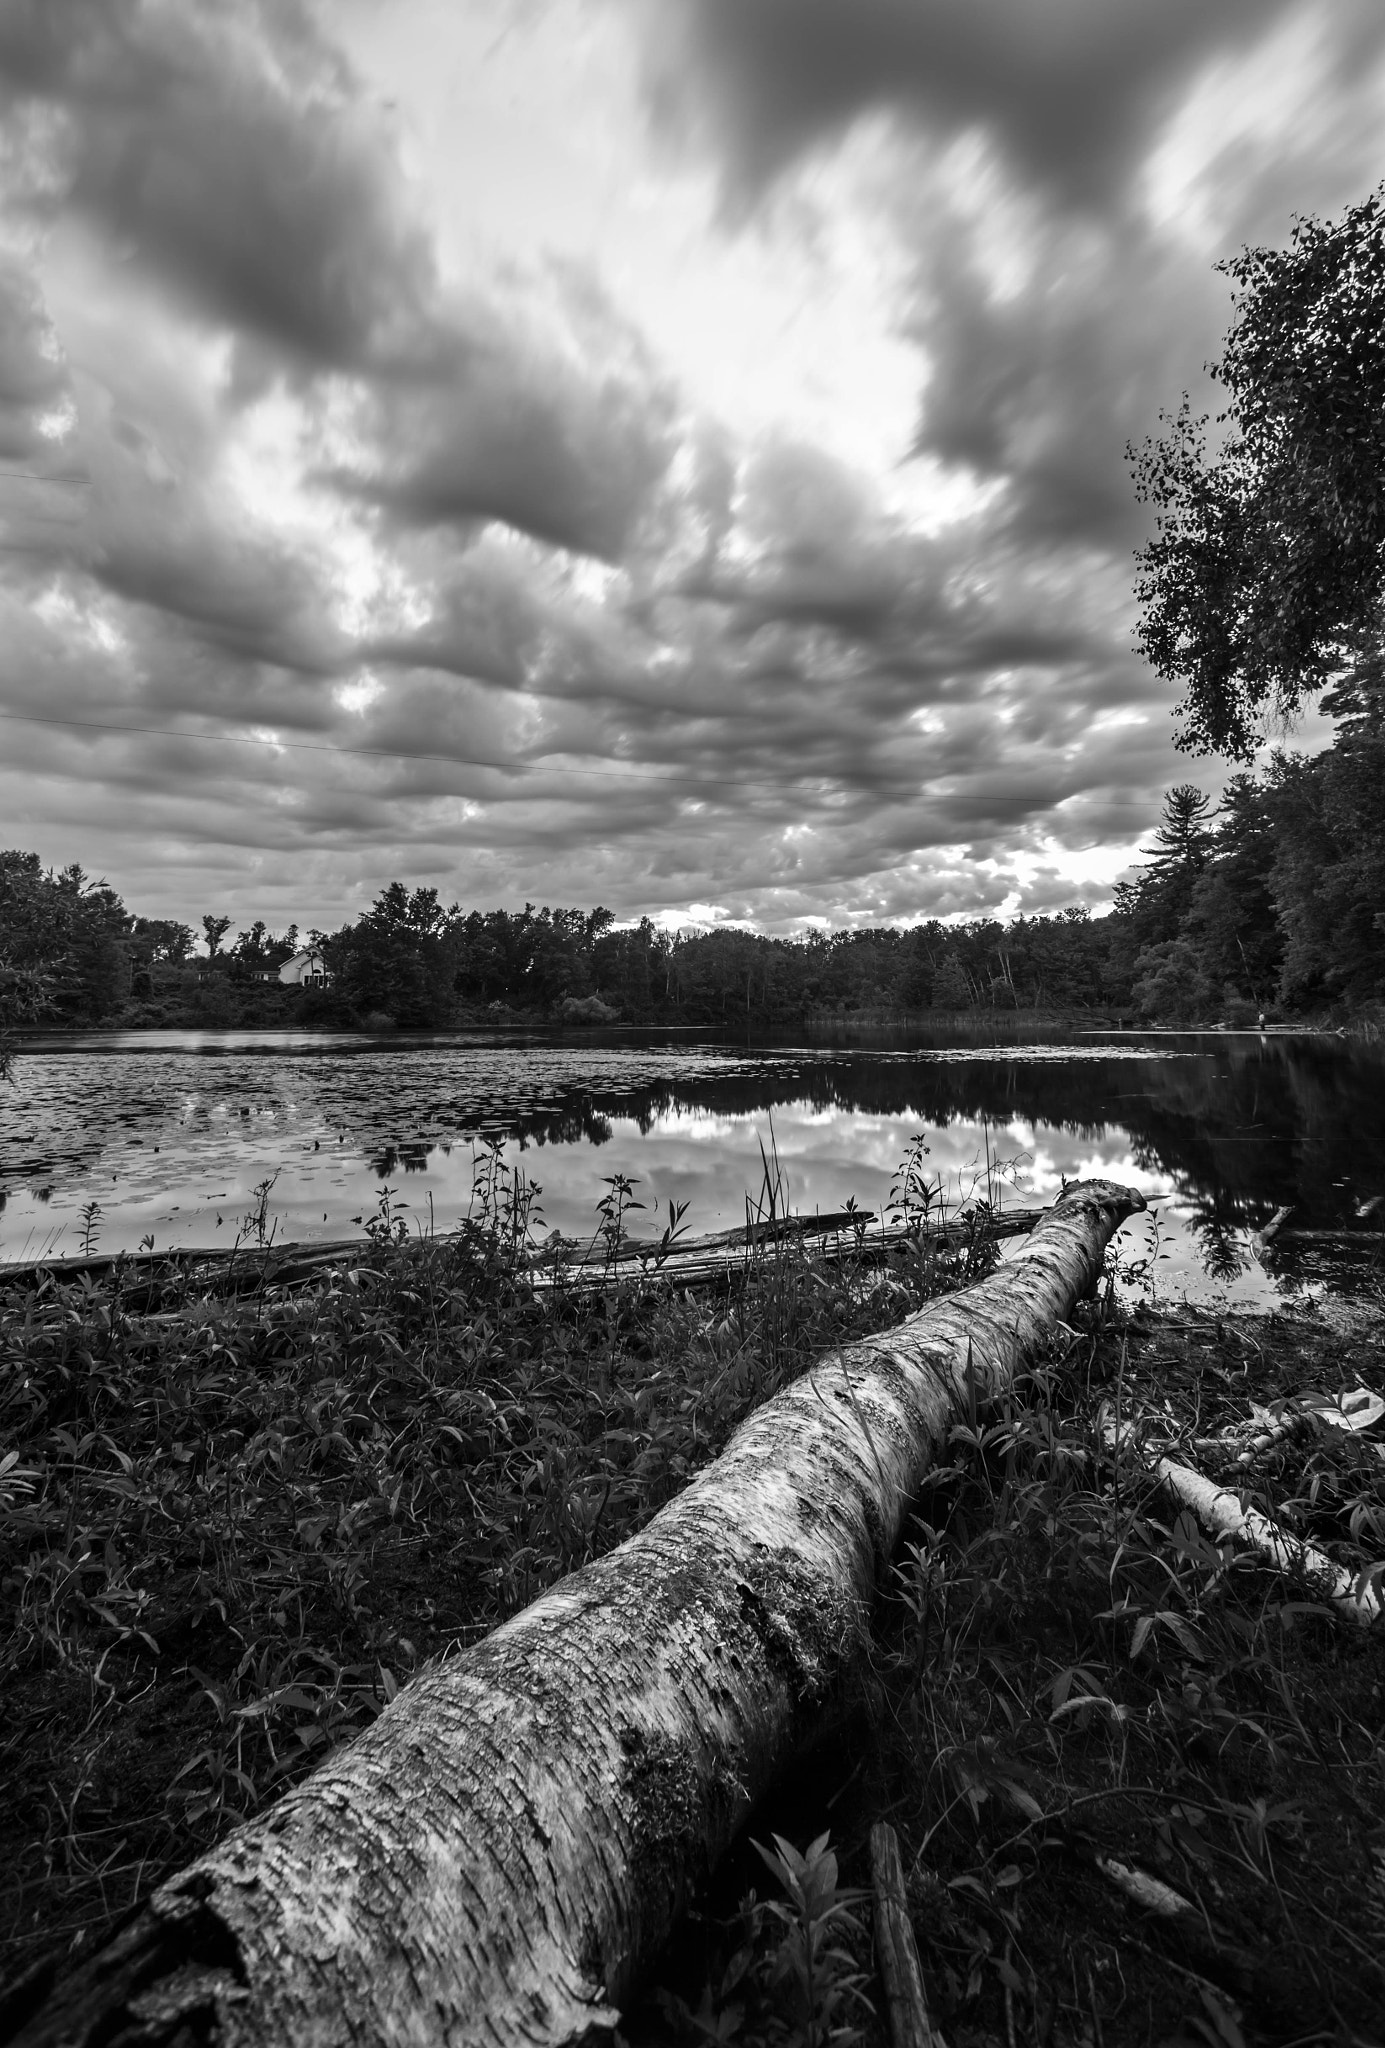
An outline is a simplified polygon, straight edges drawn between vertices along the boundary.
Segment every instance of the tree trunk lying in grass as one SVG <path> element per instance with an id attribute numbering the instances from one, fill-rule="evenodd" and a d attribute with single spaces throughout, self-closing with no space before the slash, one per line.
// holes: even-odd
<path id="1" fill-rule="evenodd" d="M 812 1253 L 816 1262 L 834 1262 L 846 1258 L 882 1263 L 892 1253 L 948 1250 L 1029 1233 L 1045 1212 L 1026 1208 L 1005 1213 L 963 1213 L 951 1219 L 908 1229 L 878 1223 L 869 1212 L 821 1217 L 783 1219 L 779 1227 L 735 1231 L 683 1242 L 664 1252 L 652 1241 L 626 1240 L 614 1256 L 585 1247 L 580 1257 L 563 1260 L 544 1257 L 535 1270 L 536 1285 L 560 1285 L 569 1292 L 609 1286 L 611 1277 L 636 1263 L 663 1282 L 681 1287 L 723 1283 L 737 1279 L 757 1257 L 773 1259 L 795 1240 L 814 1235 L 827 1240 Z"/>
<path id="2" fill-rule="evenodd" d="M 624 1237 L 613 1247 L 601 1239 L 547 1240 L 522 1258 L 538 1286 L 561 1284 L 570 1289 L 607 1285 L 612 1273 L 638 1269 L 682 1285 L 730 1277 L 741 1272 L 747 1259 L 813 1236 L 837 1241 L 814 1256 L 863 1255 L 880 1259 L 889 1251 L 926 1246 L 942 1249 L 1027 1233 L 1044 1213 L 1040 1208 L 1005 1211 L 971 1210 L 905 1226 L 883 1223 L 870 1210 L 781 1216 L 718 1233 L 671 1241 Z M 173 1249 L 164 1252 L 95 1254 L 0 1264 L 0 1285 L 37 1286 L 47 1275 L 60 1280 L 108 1277 L 120 1269 L 126 1307 L 142 1278 L 155 1296 L 169 1283 L 215 1295 L 293 1287 L 320 1280 L 330 1268 L 356 1264 L 374 1249 L 367 1237 L 315 1241 Z M 446 1247 L 446 1237 L 431 1241 Z"/>
<path id="3" fill-rule="evenodd" d="M 663 1241 L 649 1238 L 624 1237 L 613 1250 L 597 1240 L 550 1240 L 539 1246 L 536 1264 L 553 1263 L 569 1269 L 637 1262 L 661 1272 L 680 1259 L 705 1257 L 721 1253 L 732 1257 L 806 1238 L 840 1236 L 849 1244 L 864 1238 L 873 1245 L 905 1246 L 909 1243 L 966 1242 L 969 1237 L 1003 1237 L 1027 1233 L 1045 1212 L 1037 1208 L 1000 1212 L 985 1208 L 960 1210 L 950 1217 L 917 1218 L 910 1224 L 882 1222 L 873 1211 L 850 1210 L 813 1214 L 790 1214 L 711 1234 Z"/>
<path id="4" fill-rule="evenodd" d="M 1117 1452 L 1124 1444 L 1134 1448 L 1154 1477 L 1215 1537 L 1229 1539 L 1256 1552 L 1270 1566 L 1301 1582 L 1309 1591 L 1347 1619 L 1369 1625 L 1379 1619 L 1383 1606 L 1380 1589 L 1370 1574 L 1352 1574 L 1313 1545 L 1288 1533 L 1269 1517 L 1191 1467 L 1173 1461 L 1153 1447 L 1142 1443 L 1128 1424 L 1118 1429 L 1111 1421 L 1104 1431 L 1109 1448 Z"/>
<path id="5" fill-rule="evenodd" d="M 959 1410 L 1002 1393 L 1020 1362 L 1098 1279 L 1109 1236 L 1142 1197 L 1107 1182 L 1070 1187 L 1012 1259 L 986 1280 L 826 1360 L 747 1419 L 724 1454 L 630 1542 L 563 1582 L 476 1647 L 418 1675 L 368 1731 L 336 1752 L 310 1779 L 157 1890 L 113 1942 L 55 1989 L 36 1983 L 17 2019 L 26 2043 L 216 2042 L 270 2048 L 347 2043 L 565 2043 L 605 2019 L 657 1957 L 674 1923 L 865 1640 L 874 1595 L 924 1471 Z"/>

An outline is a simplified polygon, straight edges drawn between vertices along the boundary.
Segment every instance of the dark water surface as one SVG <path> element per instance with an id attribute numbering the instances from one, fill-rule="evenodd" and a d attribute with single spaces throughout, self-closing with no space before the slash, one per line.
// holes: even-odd
<path id="1" fill-rule="evenodd" d="M 1263 1301 L 1270 1285 L 1246 1255 L 1248 1233 L 1289 1203 L 1301 1228 L 1344 1228 L 1385 1185 L 1385 1063 L 1379 1051 L 1329 1037 L 1247 1033 L 1115 1035 L 1027 1031 L 1013 1018 L 996 1029 L 833 1031 L 791 1042 L 739 1041 L 705 1032 L 404 1038 L 281 1033 L 139 1033 L 43 1039 L 19 1053 L 13 1085 L 0 1091 L 0 1259 L 77 1251 L 84 1203 L 100 1205 L 92 1227 L 99 1249 L 230 1242 L 244 1228 L 259 1186 L 271 1179 L 266 1216 L 279 1239 L 347 1236 L 375 1211 L 383 1190 L 411 1221 L 446 1227 L 466 1211 L 476 1149 L 488 1133 L 504 1139 L 507 1157 L 541 1185 L 545 1227 L 590 1231 L 606 1175 L 627 1173 L 650 1208 L 631 1227 L 652 1229 L 652 1203 L 687 1202 L 695 1231 L 741 1221 L 772 1140 L 796 1207 L 882 1206 L 903 1147 L 921 1129 L 947 1194 L 964 1192 L 987 1155 L 1015 1161 L 1013 1201 L 1049 1199 L 1063 1180 L 1101 1172 L 1157 1196 L 1170 1256 L 1159 1264 L 1159 1291 Z M 1149 1224 L 1131 1226 L 1133 1251 L 1148 1242 Z"/>

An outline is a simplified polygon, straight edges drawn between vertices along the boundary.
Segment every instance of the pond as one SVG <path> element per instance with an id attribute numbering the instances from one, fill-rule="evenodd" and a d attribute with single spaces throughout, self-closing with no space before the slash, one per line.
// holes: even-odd
<path id="1" fill-rule="evenodd" d="M 637 1181 L 631 1229 L 653 1232 L 675 1201 L 695 1232 L 740 1223 L 772 1157 L 797 1209 L 883 1208 L 895 1168 L 914 1133 L 925 1133 L 928 1166 L 953 1201 L 1000 1167 L 1010 1203 L 1049 1201 L 1065 1180 L 1100 1174 L 1137 1186 L 1157 1205 L 1158 1225 L 1139 1218 L 1124 1233 L 1129 1256 L 1155 1247 L 1159 1295 L 1265 1303 L 1275 1289 L 1250 1254 L 1249 1235 L 1287 1204 L 1297 1228 L 1343 1229 L 1385 1188 L 1385 1064 L 1379 1052 L 1326 1035 L 1043 1032 L 1014 1019 L 970 1030 L 838 1030 L 749 1043 L 713 1033 L 458 1034 L 425 1038 L 279 1033 L 130 1033 L 47 1038 L 20 1049 L 12 1084 L 0 1091 L 0 1260 L 80 1251 L 225 1244 L 255 1233 L 257 1211 L 277 1241 L 351 1236 L 385 1204 L 415 1227 L 445 1229 L 467 1211 L 476 1155 L 490 1137 L 539 1188 L 544 1230 L 591 1233 L 610 1176 Z"/>

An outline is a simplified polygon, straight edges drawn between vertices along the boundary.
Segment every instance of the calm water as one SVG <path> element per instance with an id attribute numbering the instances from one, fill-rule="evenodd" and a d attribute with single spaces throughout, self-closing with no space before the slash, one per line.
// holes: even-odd
<path id="1" fill-rule="evenodd" d="M 905 1144 L 920 1129 L 949 1195 L 966 1190 L 987 1154 L 1015 1162 L 1016 1201 L 1050 1199 L 1063 1180 L 1104 1173 L 1157 1197 L 1170 1256 L 1160 1262 L 1160 1293 L 1264 1301 L 1270 1285 L 1245 1255 L 1247 1234 L 1288 1202 L 1300 1227 L 1340 1227 L 1385 1186 L 1385 1064 L 1379 1054 L 1331 1038 L 1217 1033 L 1026 1038 L 1015 1025 L 1008 1034 L 842 1033 L 810 1043 L 736 1043 L 716 1035 L 356 1037 L 274 1033 L 140 1034 L 48 1040 L 19 1054 L 14 1085 L 0 1092 L 0 1259 L 77 1251 L 84 1203 L 100 1204 L 93 1228 L 100 1249 L 226 1243 L 244 1228 L 259 1185 L 272 1178 L 266 1212 L 279 1240 L 347 1236 L 377 1209 L 383 1190 L 411 1221 L 445 1227 L 466 1211 L 476 1148 L 486 1133 L 503 1137 L 508 1157 L 541 1186 L 545 1228 L 592 1230 L 604 1176 L 627 1173 L 650 1208 L 631 1225 L 652 1228 L 652 1204 L 685 1201 L 695 1231 L 741 1222 L 772 1139 L 795 1206 L 881 1208 Z M 1129 1226 L 1138 1250 L 1150 1226 Z"/>

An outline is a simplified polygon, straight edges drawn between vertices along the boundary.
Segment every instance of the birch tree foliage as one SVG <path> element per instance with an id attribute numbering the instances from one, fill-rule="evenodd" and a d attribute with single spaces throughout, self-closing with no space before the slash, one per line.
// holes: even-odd
<path id="1" fill-rule="evenodd" d="M 1183 689 L 1177 744 L 1186 751 L 1249 759 L 1267 714 L 1284 718 L 1378 650 L 1385 621 L 1385 191 L 1383 187 L 1334 222 L 1297 218 L 1286 248 L 1249 248 L 1218 266 L 1234 281 L 1233 319 L 1220 359 L 1208 367 L 1229 398 L 1216 422 L 1221 446 L 1211 449 L 1208 415 L 1194 416 L 1187 395 L 1160 435 L 1129 451 L 1138 497 L 1156 510 L 1155 536 L 1137 553 L 1138 645 L 1157 673 Z"/>

